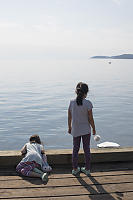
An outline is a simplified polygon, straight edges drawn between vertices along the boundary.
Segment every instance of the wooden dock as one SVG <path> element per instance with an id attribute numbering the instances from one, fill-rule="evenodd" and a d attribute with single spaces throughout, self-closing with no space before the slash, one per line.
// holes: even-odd
<path id="1" fill-rule="evenodd" d="M 93 167 L 92 172 L 90 177 L 88 177 L 82 173 L 76 177 L 71 174 L 71 167 L 66 168 L 66 167 L 55 168 L 49 176 L 49 180 L 47 184 L 42 183 L 41 179 L 35 178 L 21 177 L 16 174 L 15 170 L 7 170 L 9 169 L 0 170 L 0 200 L 8 199 L 19 200 L 79 200 L 116 200 L 133 200 L 133 163 L 127 163 L 122 164 L 120 163 L 116 164 L 116 163 L 112 165 L 108 163 L 109 164 L 104 165 L 104 169 L 102 166 Z"/>

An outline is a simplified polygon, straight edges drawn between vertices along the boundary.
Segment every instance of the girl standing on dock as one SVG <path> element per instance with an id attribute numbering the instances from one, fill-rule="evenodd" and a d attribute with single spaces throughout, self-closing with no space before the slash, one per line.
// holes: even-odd
<path id="1" fill-rule="evenodd" d="M 25 176 L 34 177 L 38 177 L 42 178 L 43 181 L 47 181 L 48 180 L 48 176 L 46 172 L 48 172 L 52 170 L 52 168 L 48 165 L 47 160 L 43 146 L 41 143 L 40 137 L 37 135 L 32 135 L 29 140 L 29 142 L 25 144 L 23 148 L 21 150 L 22 155 L 26 155 L 25 156 L 17 166 L 16 169 L 17 172 Z"/>
<path id="2" fill-rule="evenodd" d="M 77 96 L 76 99 L 70 101 L 70 104 L 68 110 L 68 133 L 73 135 L 73 145 L 72 164 L 73 168 L 72 173 L 74 175 L 78 174 L 80 172 L 80 168 L 78 166 L 78 153 L 80 148 L 81 136 L 82 138 L 83 146 L 85 157 L 85 167 L 83 167 L 82 166 L 81 171 L 87 175 L 91 174 L 90 173 L 90 142 L 91 132 L 91 128 L 92 126 L 93 134 L 94 136 L 96 133 L 92 110 L 93 106 L 91 102 L 90 101 L 86 99 L 88 91 L 88 85 L 84 83 L 81 82 L 77 84 L 76 88 L 76 92 Z"/>

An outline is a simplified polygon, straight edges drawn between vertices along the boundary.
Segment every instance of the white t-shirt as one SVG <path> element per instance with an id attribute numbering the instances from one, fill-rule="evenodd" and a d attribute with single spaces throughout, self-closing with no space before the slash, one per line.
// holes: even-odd
<path id="1" fill-rule="evenodd" d="M 25 156 L 22 160 L 21 162 L 34 161 L 42 166 L 43 163 L 41 151 L 43 150 L 43 146 L 41 144 L 35 143 L 29 143 L 31 142 L 25 144 L 27 151 L 26 155 Z"/>
<path id="2" fill-rule="evenodd" d="M 69 107 L 72 117 L 72 128 L 71 135 L 72 133 L 73 137 L 77 137 L 83 135 L 90 134 L 91 132 L 91 127 L 88 120 L 89 120 L 88 115 L 88 110 L 91 110 L 93 107 L 92 103 L 88 100 L 84 99 L 83 98 L 82 105 L 77 105 L 76 99 L 72 100 L 71 99 Z"/>

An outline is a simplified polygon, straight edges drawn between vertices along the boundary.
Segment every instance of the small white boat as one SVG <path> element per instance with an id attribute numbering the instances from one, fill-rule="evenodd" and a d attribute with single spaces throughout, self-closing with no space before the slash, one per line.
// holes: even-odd
<path id="1" fill-rule="evenodd" d="M 120 147 L 120 145 L 116 143 L 112 142 L 104 142 L 96 145 L 100 148 L 116 148 Z"/>

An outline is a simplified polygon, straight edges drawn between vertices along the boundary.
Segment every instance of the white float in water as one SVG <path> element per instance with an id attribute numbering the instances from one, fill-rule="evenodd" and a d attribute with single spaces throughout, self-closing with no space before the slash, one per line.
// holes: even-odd
<path id="1" fill-rule="evenodd" d="M 120 145 L 116 143 L 112 142 L 104 142 L 96 145 L 100 148 L 116 148 L 120 147 Z"/>

